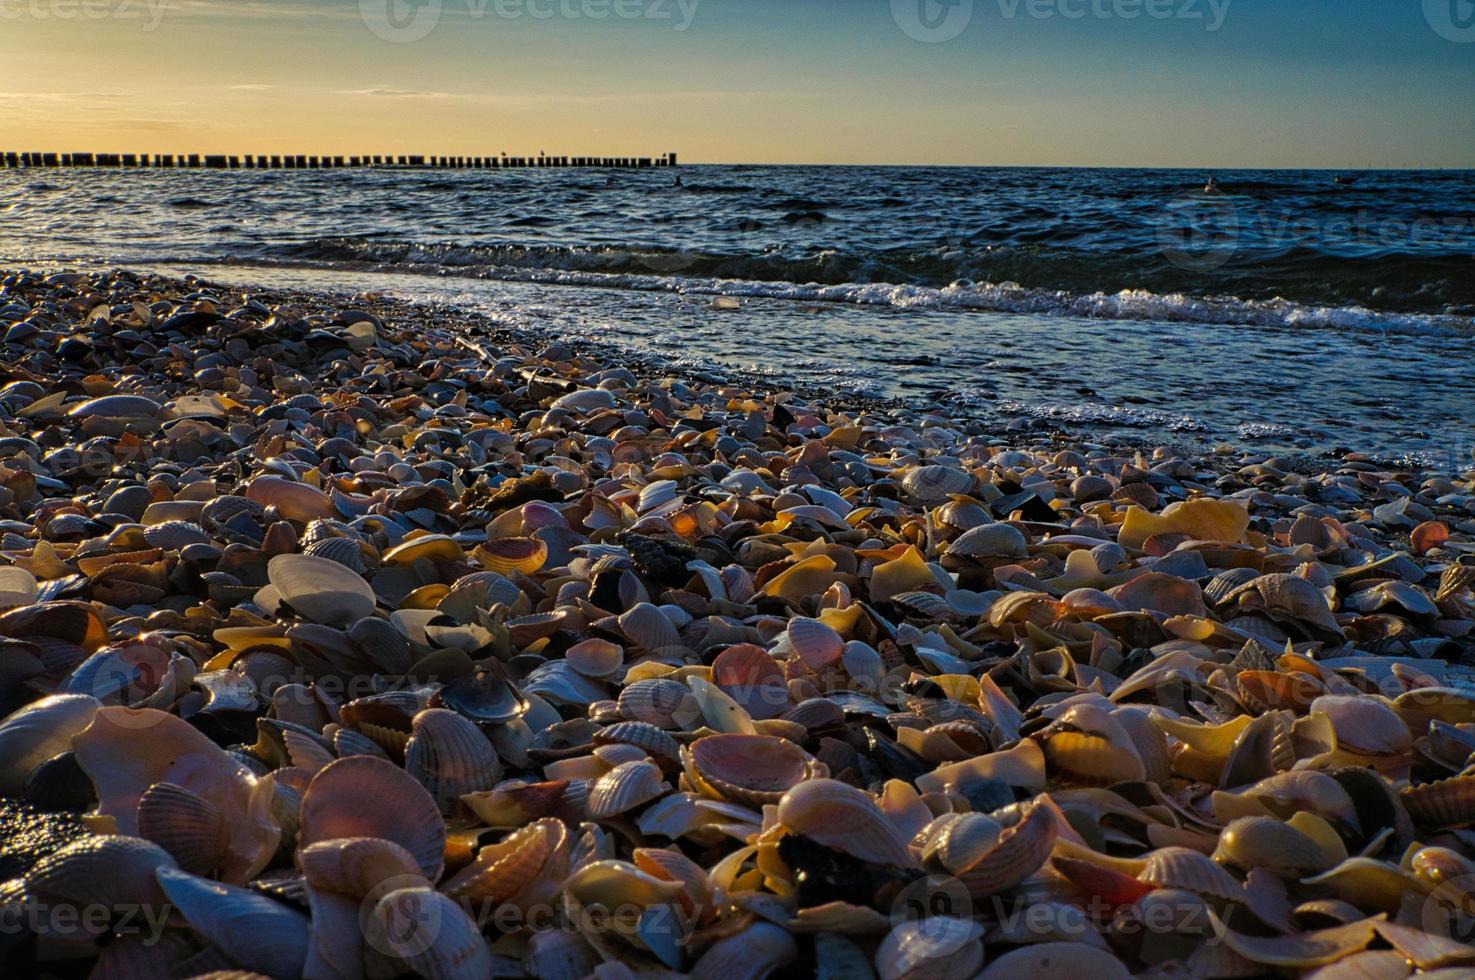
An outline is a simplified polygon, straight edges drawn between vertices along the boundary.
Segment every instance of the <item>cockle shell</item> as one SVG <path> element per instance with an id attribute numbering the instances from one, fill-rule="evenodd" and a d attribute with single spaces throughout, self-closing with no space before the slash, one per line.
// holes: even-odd
<path id="1" fill-rule="evenodd" d="M 1244 817 L 1233 821 L 1224 828 L 1213 856 L 1214 860 L 1246 870 L 1264 868 L 1283 877 L 1303 877 L 1326 871 L 1336 863 L 1313 839 L 1289 824 L 1270 817 Z"/>
<path id="2" fill-rule="evenodd" d="M 902 488 L 920 503 L 932 503 L 942 501 L 956 495 L 967 494 L 973 489 L 974 477 L 962 469 L 940 465 L 925 465 L 911 470 L 902 479 Z"/>
<path id="3" fill-rule="evenodd" d="M 405 747 L 405 770 L 427 789 L 442 813 L 449 814 L 455 810 L 462 795 L 491 788 L 500 777 L 501 767 L 497 754 L 491 743 L 473 723 L 455 712 L 438 708 L 430 708 L 415 714 L 411 736 Z"/>
<path id="4" fill-rule="evenodd" d="M 996 845 L 970 865 L 956 873 L 957 880 L 975 897 L 991 895 L 1015 886 L 1044 864 L 1059 833 L 1056 818 L 1049 807 L 1036 802 L 1018 823 L 1003 830 Z"/>
<path id="5" fill-rule="evenodd" d="M 212 804 L 186 789 L 168 782 L 155 783 L 143 793 L 138 803 L 137 823 L 141 836 L 158 844 L 171 854 L 180 868 L 194 874 L 207 875 L 222 864 L 230 844 L 230 827 L 227 818 Z"/>
<path id="6" fill-rule="evenodd" d="M 298 841 L 301 848 L 326 840 L 354 837 L 379 837 L 400 845 L 413 856 L 425 878 L 433 882 L 439 879 L 443 864 L 445 825 L 437 804 L 424 787 L 401 768 L 385 760 L 357 754 L 337 761 L 315 774 L 302 797 Z"/>
<path id="7" fill-rule="evenodd" d="M 971 528 L 950 543 L 944 553 L 950 556 L 964 558 L 997 558 L 1022 557 L 1026 555 L 1026 541 L 1022 533 L 1012 525 L 1001 523 L 992 523 Z"/>
<path id="8" fill-rule="evenodd" d="M 197 796 L 227 818 L 230 827 L 229 846 L 219 865 L 222 879 L 232 882 L 245 882 L 264 869 L 277 847 L 282 831 L 270 813 L 274 789 L 271 778 L 258 778 L 191 725 L 176 716 L 149 708 L 103 707 L 96 712 L 91 725 L 72 740 L 77 761 L 91 779 L 97 791 L 100 815 L 112 818 L 119 833 L 138 834 L 139 799 L 156 783 L 170 782 Z"/>
<path id="9" fill-rule="evenodd" d="M 692 970 L 692 980 L 762 980 L 798 958 L 798 945 L 788 931 L 770 923 L 759 921 L 741 932 L 720 939 L 705 951 Z"/>
<path id="10" fill-rule="evenodd" d="M 788 632 L 788 643 L 801 660 L 812 670 L 821 670 L 838 662 L 844 652 L 845 642 L 838 632 L 820 620 L 798 617 L 789 621 Z"/>
<path id="11" fill-rule="evenodd" d="M 412 855 L 399 845 L 381 838 L 359 837 L 320 841 L 301 848 L 297 854 L 297 862 L 309 884 L 315 888 L 359 899 L 372 894 L 386 882 L 401 881 L 421 874 L 421 868 Z"/>
<path id="12" fill-rule="evenodd" d="M 449 878 L 442 886 L 445 893 L 458 900 L 474 901 L 491 911 L 499 904 L 515 901 L 524 907 L 549 900 L 563 884 L 569 861 L 569 834 L 562 822 L 552 817 L 544 817 L 533 821 L 515 831 L 499 842 L 482 848 L 471 863 Z"/>
<path id="13" fill-rule="evenodd" d="M 767 804 L 777 804 L 788 790 L 799 783 L 820 773 L 820 765 L 800 748 L 787 740 L 766 735 L 720 734 L 699 739 L 691 745 L 686 760 L 687 771 L 694 784 L 709 794 L 743 805 L 759 808 Z"/>
<path id="14" fill-rule="evenodd" d="M 915 866 L 916 860 L 902 836 L 869 795 L 846 784 L 828 778 L 816 778 L 799 783 L 784 794 L 778 805 L 777 820 L 787 829 L 824 845 L 870 862 L 905 867 Z"/>
<path id="15" fill-rule="evenodd" d="M 1155 850 L 1148 855 L 1139 877 L 1141 881 L 1158 887 L 1184 890 L 1206 897 L 1228 902 L 1240 901 L 1244 894 L 1242 886 L 1220 865 L 1203 853 L 1183 847 L 1166 847 Z"/>
<path id="16" fill-rule="evenodd" d="M 663 795 L 672 788 L 663 780 L 659 767 L 647 760 L 637 760 L 620 764 L 596 780 L 589 790 L 588 806 L 590 816 L 595 819 L 603 819 L 623 814 Z"/>
<path id="17" fill-rule="evenodd" d="M 701 708 L 690 689 L 679 681 L 667 678 L 650 678 L 632 683 L 621 690 L 618 700 L 620 715 L 629 720 L 645 722 L 666 730 L 687 728 L 701 717 Z"/>

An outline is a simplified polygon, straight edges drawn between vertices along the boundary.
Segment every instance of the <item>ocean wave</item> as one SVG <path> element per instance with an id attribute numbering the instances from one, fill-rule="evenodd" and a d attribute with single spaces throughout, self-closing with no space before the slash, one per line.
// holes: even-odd
<path id="1" fill-rule="evenodd" d="M 286 261 L 540 283 L 813 302 L 829 302 L 926 310 L 962 310 L 1043 316 L 1202 323 L 1270 327 L 1379 331 L 1394 333 L 1475 335 L 1475 317 L 1460 313 L 1396 312 L 1359 304 L 1304 302 L 1278 296 L 1252 298 L 1133 287 L 1083 290 L 1042 288 L 1011 281 L 975 281 L 964 277 L 940 286 L 883 280 L 889 266 L 879 257 L 863 264 L 839 253 L 819 253 L 800 261 L 775 254 L 728 257 L 677 253 L 654 248 L 431 244 L 327 238 L 287 248 Z M 852 278 L 828 282 L 844 271 Z"/>

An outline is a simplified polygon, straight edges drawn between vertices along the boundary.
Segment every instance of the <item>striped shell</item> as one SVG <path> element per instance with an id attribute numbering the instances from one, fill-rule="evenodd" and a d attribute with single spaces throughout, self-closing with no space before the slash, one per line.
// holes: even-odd
<path id="1" fill-rule="evenodd" d="M 541 569 L 547 558 L 548 550 L 546 543 L 536 538 L 513 537 L 496 539 L 485 543 L 477 548 L 473 555 L 486 569 L 506 575 L 513 572 L 529 575 Z"/>
<path id="2" fill-rule="evenodd" d="M 696 722 L 701 718 L 700 706 L 691 691 L 681 682 L 667 678 L 650 678 L 630 684 L 621 691 L 618 701 L 621 716 L 628 720 L 641 721 L 666 730 L 684 729 Z"/>
<path id="3" fill-rule="evenodd" d="M 500 778 L 501 768 L 496 752 L 491 743 L 473 723 L 454 711 L 431 707 L 415 715 L 411 735 L 405 747 L 405 769 L 428 790 L 442 813 L 450 814 L 457 808 L 461 796 L 467 793 L 490 789 Z"/>
<path id="4" fill-rule="evenodd" d="M 919 467 L 908 472 L 901 480 L 902 488 L 919 503 L 930 503 L 939 502 L 956 495 L 967 494 L 972 490 L 975 481 L 972 475 L 955 467 L 934 464 Z"/>
<path id="5" fill-rule="evenodd" d="M 140 797 L 137 816 L 140 835 L 160 846 L 170 854 L 182 869 L 195 874 L 206 875 L 218 868 L 230 843 L 230 829 L 225 818 L 215 806 L 185 788 L 166 782 L 154 784 Z"/>
<path id="6" fill-rule="evenodd" d="M 425 788 L 404 770 L 390 762 L 367 755 L 355 755 L 335 761 L 316 774 L 306 788 L 301 803 L 298 841 L 301 848 L 321 841 L 347 837 L 375 837 L 396 842 L 413 856 L 425 879 L 437 881 L 443 868 L 446 828 L 440 809 Z"/>
<path id="7" fill-rule="evenodd" d="M 659 767 L 649 760 L 624 762 L 598 778 L 589 789 L 588 810 L 592 819 L 604 819 L 628 812 L 669 792 L 671 787 L 664 781 Z"/>
<path id="8" fill-rule="evenodd" d="M 702 738 L 693 743 L 684 758 L 688 775 L 694 784 L 708 794 L 757 809 L 768 804 L 777 804 L 788 790 L 804 780 L 827 774 L 823 767 L 795 744 L 784 739 L 765 735 L 719 734 Z"/>
<path id="9" fill-rule="evenodd" d="M 1206 897 L 1229 901 L 1243 901 L 1244 895 L 1242 887 L 1224 868 L 1202 853 L 1183 847 L 1167 847 L 1156 850 L 1149 854 L 1143 869 L 1138 876 L 1140 881 L 1162 888 L 1181 889 Z"/>
<path id="10" fill-rule="evenodd" d="M 346 537 L 327 537 L 309 544 L 303 550 L 303 554 L 334 561 L 361 575 L 368 571 L 361 546 L 357 541 Z"/>

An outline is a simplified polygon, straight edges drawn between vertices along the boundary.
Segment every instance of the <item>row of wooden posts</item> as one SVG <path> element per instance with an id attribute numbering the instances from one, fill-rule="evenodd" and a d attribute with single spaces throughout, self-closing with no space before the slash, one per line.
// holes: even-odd
<path id="1" fill-rule="evenodd" d="M 502 169 L 552 167 L 643 168 L 677 166 L 677 153 L 670 153 L 657 157 L 599 157 L 565 156 L 511 157 L 505 155 L 484 157 L 400 155 L 344 156 L 298 155 L 222 155 L 2 152 L 0 156 L 0 167 L 115 167 L 230 169 L 324 169 L 378 167 L 457 169 Z"/>

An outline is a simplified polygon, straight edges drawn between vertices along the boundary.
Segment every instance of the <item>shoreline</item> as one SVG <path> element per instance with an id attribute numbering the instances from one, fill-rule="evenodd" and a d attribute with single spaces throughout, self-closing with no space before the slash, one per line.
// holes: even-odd
<path id="1" fill-rule="evenodd" d="M 1018 956 L 1094 957 L 1105 975 L 1195 976 L 1205 962 L 1248 976 L 1285 966 L 1283 946 L 1325 943 L 1289 902 L 1336 898 L 1366 929 L 1339 932 L 1338 959 L 1383 941 L 1435 965 L 1468 961 L 1468 893 L 1435 886 L 1475 872 L 1475 748 L 1459 725 L 1475 718 L 1475 476 L 1398 472 L 1349 457 L 1313 474 L 1241 454 L 1181 456 L 1003 433 L 920 410 L 600 359 L 597 345 L 533 335 L 463 311 L 391 298 L 230 287 L 121 271 L 30 276 L 0 271 L 0 594 L 7 662 L 0 727 L 0 796 L 27 800 L 17 812 L 91 813 L 89 837 L 66 815 L 0 889 L 0 902 L 29 924 L 14 942 L 36 961 L 118 956 L 152 976 L 223 967 L 301 976 L 325 949 L 389 972 L 433 972 L 429 955 L 478 975 L 540 974 L 547 945 L 589 974 L 602 959 L 642 970 L 720 975 L 758 948 L 764 974 L 801 976 L 861 957 L 891 976 Z M 173 924 L 104 943 L 37 913 L 104 908 L 104 934 L 124 899 Z M 1381 862 L 1405 896 L 1390 926 L 1386 899 L 1314 879 L 1349 862 Z M 403 915 L 436 926 L 421 949 L 367 926 Z M 1212 932 L 1179 927 L 1209 899 L 1244 912 Z M 112 874 L 136 890 L 114 900 L 91 884 Z M 243 915 L 271 926 L 272 943 L 230 925 Z M 1196 875 L 1178 887 L 1158 872 L 1187 862 Z"/>

